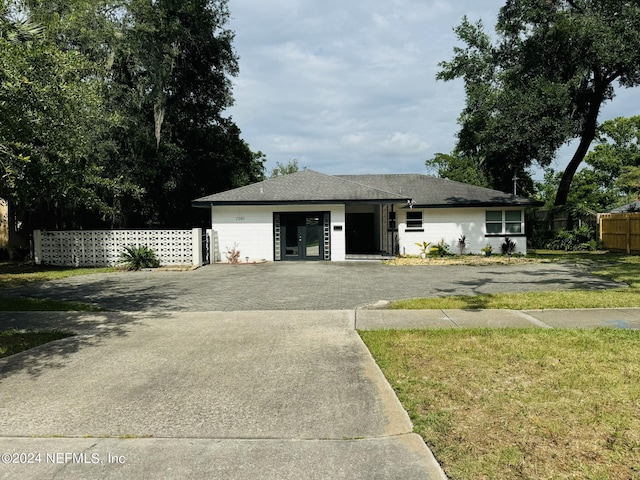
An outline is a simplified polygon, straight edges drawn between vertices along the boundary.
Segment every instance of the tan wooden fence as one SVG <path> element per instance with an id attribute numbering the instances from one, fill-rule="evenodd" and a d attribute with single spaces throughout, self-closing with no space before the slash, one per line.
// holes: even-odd
<path id="1" fill-rule="evenodd" d="M 605 249 L 612 251 L 629 253 L 640 253 L 640 212 L 635 213 L 622 213 L 598 214 L 599 232 L 599 237 Z"/>

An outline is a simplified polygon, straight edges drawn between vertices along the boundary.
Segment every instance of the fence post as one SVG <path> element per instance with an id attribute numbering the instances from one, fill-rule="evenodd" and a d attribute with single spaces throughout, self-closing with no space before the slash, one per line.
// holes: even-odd
<path id="1" fill-rule="evenodd" d="M 626 239 L 626 253 L 629 255 L 631 251 L 631 215 L 627 213 L 626 218 L 627 222 L 627 226 L 626 230 L 627 232 Z"/>
<path id="2" fill-rule="evenodd" d="M 202 228 L 193 228 L 192 231 L 193 238 L 192 245 L 192 261 L 193 265 L 200 266 L 203 264 L 202 257 Z"/>
<path id="3" fill-rule="evenodd" d="M 598 213 L 596 219 L 597 217 L 597 237 L 599 241 L 601 245 L 603 240 L 602 229 L 602 221 L 603 217 L 602 214 Z"/>
<path id="4" fill-rule="evenodd" d="M 41 230 L 34 230 L 33 234 L 34 256 L 34 262 L 36 265 L 40 265 L 42 261 L 42 241 Z"/>

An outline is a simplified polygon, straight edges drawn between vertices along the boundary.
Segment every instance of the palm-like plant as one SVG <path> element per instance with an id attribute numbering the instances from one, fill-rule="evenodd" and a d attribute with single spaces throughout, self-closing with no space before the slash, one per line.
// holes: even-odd
<path id="1" fill-rule="evenodd" d="M 145 245 L 139 246 L 132 245 L 125 247 L 125 251 L 120 254 L 120 262 L 129 270 L 139 270 L 143 268 L 156 268 L 160 266 L 160 262 L 154 251 Z"/>
<path id="2" fill-rule="evenodd" d="M 24 18 L 14 18 L 7 1 L 0 4 L 0 39 L 4 39 L 11 43 L 16 44 L 24 43 L 30 41 L 44 38 L 44 27 L 32 21 L 28 16 Z"/>

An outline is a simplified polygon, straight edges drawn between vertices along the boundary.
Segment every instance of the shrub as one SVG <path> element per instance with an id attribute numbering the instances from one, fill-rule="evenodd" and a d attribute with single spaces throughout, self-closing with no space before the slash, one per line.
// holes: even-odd
<path id="1" fill-rule="evenodd" d="M 554 239 L 547 244 L 546 248 L 554 250 L 577 251 L 595 251 L 598 246 L 593 229 L 588 224 L 584 223 L 579 227 L 573 230 L 560 230 Z"/>
<path id="2" fill-rule="evenodd" d="M 120 254 L 120 262 L 129 270 L 139 270 L 143 268 L 156 268 L 160 266 L 160 262 L 154 251 L 145 245 L 139 246 L 132 245 L 125 247 L 125 251 Z"/>
<path id="3" fill-rule="evenodd" d="M 467 240 L 465 235 L 462 235 L 458 240 L 458 246 L 460 253 L 460 255 L 463 255 L 465 250 L 467 246 Z"/>
<path id="4" fill-rule="evenodd" d="M 237 264 L 239 263 L 240 251 L 238 247 L 237 243 L 234 242 L 233 246 L 230 250 L 227 246 L 227 252 L 226 250 L 225 255 L 229 263 L 233 264 Z"/>
<path id="5" fill-rule="evenodd" d="M 436 246 L 432 246 L 430 250 L 430 254 L 436 256 L 440 256 L 440 257 L 451 254 L 449 249 L 449 245 L 445 243 L 445 239 L 442 239 Z"/>
<path id="6" fill-rule="evenodd" d="M 501 250 L 502 254 L 505 254 L 510 256 L 514 253 L 517 246 L 516 242 L 512 240 L 508 237 L 505 237 L 505 241 L 503 242 L 501 246 Z"/>
<path id="7" fill-rule="evenodd" d="M 431 245 L 430 242 L 423 241 L 422 243 L 419 242 L 415 242 L 415 243 L 419 248 L 421 252 L 421 256 L 422 255 L 426 256 L 428 254 L 430 245 Z"/>

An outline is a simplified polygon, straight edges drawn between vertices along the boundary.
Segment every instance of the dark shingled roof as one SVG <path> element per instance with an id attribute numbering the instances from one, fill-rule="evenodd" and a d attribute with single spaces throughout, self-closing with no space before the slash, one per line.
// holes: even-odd
<path id="1" fill-rule="evenodd" d="M 253 184 L 207 196 L 197 199 L 193 202 L 194 206 L 225 205 L 235 205 L 242 204 L 249 205 L 293 203 L 366 203 L 399 203 L 408 201 L 408 197 L 375 188 L 335 176 L 326 175 L 312 170 L 302 170 L 291 174 L 273 178 Z"/>
<path id="2" fill-rule="evenodd" d="M 640 201 L 636 201 L 629 204 L 624 205 L 611 210 L 610 213 L 621 213 L 636 212 L 640 211 Z"/>
<path id="3" fill-rule="evenodd" d="M 527 198 L 513 195 L 498 191 L 419 174 L 345 175 L 331 176 L 311 170 L 303 170 L 294 173 L 196 199 L 192 204 L 197 207 L 208 207 L 212 205 L 242 205 L 359 203 L 407 203 L 412 200 L 415 207 L 520 206 L 538 206 L 543 203 Z"/>
<path id="4" fill-rule="evenodd" d="M 341 175 L 339 177 L 410 197 L 415 202 L 414 207 L 437 207 L 498 206 L 540 206 L 544 203 L 529 198 L 518 196 L 495 190 L 422 174 L 378 174 L 374 175 Z"/>

